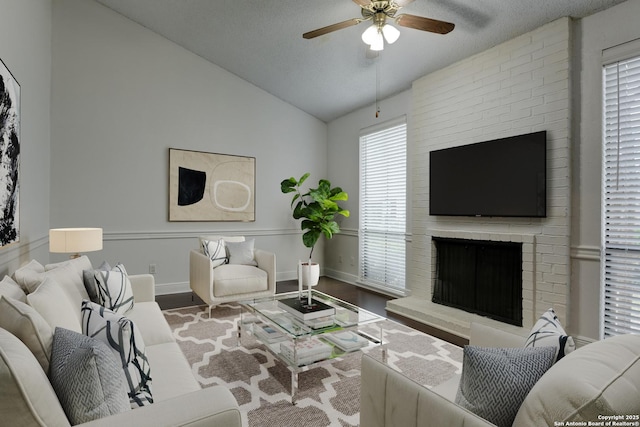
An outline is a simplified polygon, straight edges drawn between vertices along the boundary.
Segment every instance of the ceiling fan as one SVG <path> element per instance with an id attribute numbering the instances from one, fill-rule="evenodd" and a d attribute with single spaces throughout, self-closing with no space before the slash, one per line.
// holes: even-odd
<path id="1" fill-rule="evenodd" d="M 302 38 L 311 39 L 335 31 L 356 25 L 362 22 L 372 20 L 373 24 L 362 34 L 363 41 L 369 45 L 372 51 L 384 50 L 384 39 L 390 44 L 396 41 L 401 33 L 386 22 L 388 18 L 393 19 L 400 26 L 441 34 L 446 34 L 453 30 L 455 25 L 451 23 L 410 14 L 396 14 L 400 9 L 415 0 L 352 0 L 361 7 L 362 18 L 355 18 L 304 33 Z"/>

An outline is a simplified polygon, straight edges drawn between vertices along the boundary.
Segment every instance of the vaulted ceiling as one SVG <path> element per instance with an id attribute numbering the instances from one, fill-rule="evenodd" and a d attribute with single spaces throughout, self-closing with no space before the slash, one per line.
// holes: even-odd
<path id="1" fill-rule="evenodd" d="M 279 98 L 326 122 L 368 105 L 409 88 L 415 79 L 541 26 L 563 16 L 579 18 L 607 8 L 625 0 L 414 0 L 399 11 L 454 23 L 456 28 L 449 34 L 442 35 L 396 26 L 401 32 L 399 40 L 374 57 L 361 39 L 361 34 L 371 23 L 363 23 L 309 40 L 301 38 L 303 33 L 332 24 L 361 16 L 358 4 L 348 0 L 95 0 Z"/>

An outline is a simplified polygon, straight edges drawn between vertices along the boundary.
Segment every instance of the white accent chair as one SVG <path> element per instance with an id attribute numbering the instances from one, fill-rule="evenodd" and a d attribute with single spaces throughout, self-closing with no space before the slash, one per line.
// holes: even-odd
<path id="1" fill-rule="evenodd" d="M 245 242 L 245 236 L 201 236 L 199 240 L 199 250 L 190 250 L 190 286 L 193 292 L 201 298 L 209 307 L 209 317 L 211 317 L 211 309 L 218 304 L 271 296 L 275 294 L 276 286 L 276 258 L 274 253 L 259 249 L 254 249 L 254 259 L 257 265 L 223 264 L 214 268 L 211 259 L 203 253 L 202 244 L 204 240 L 214 241 L 222 239 L 226 242 Z"/>

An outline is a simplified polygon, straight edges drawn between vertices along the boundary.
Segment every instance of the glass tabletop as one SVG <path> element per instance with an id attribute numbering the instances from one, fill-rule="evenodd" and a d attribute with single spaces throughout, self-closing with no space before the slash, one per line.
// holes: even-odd
<path id="1" fill-rule="evenodd" d="M 284 332 L 294 337 L 327 333 L 342 329 L 360 326 L 379 321 L 385 318 L 342 300 L 316 290 L 311 290 L 312 303 L 317 305 L 311 313 L 302 313 L 295 308 L 300 305 L 298 291 L 276 294 L 272 297 L 240 302 L 255 313 L 266 318 Z M 308 301 L 308 291 L 302 292 L 304 306 Z"/>

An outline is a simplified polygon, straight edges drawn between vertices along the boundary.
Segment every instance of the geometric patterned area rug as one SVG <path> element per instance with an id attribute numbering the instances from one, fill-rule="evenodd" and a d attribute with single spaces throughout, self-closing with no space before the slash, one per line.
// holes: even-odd
<path id="1" fill-rule="evenodd" d="M 223 385 L 232 391 L 241 409 L 243 426 L 252 427 L 287 426 L 359 426 L 360 384 L 360 362 L 362 351 L 357 351 L 299 374 L 298 381 L 298 395 L 296 405 L 291 405 L 291 375 L 289 370 L 271 353 L 251 336 L 244 336 L 239 347 L 237 337 L 237 325 L 241 308 L 235 304 L 223 304 L 214 308 L 210 320 L 206 306 L 196 306 L 162 311 L 176 339 L 192 368 L 192 372 L 202 386 Z M 389 320 L 385 320 L 380 323 L 388 354 L 387 363 L 417 382 L 429 387 L 437 386 L 462 370 L 462 349 L 444 341 Z M 378 338 L 380 331 L 376 323 L 361 329 Z M 381 349 L 377 346 L 362 350 L 381 358 Z"/>

